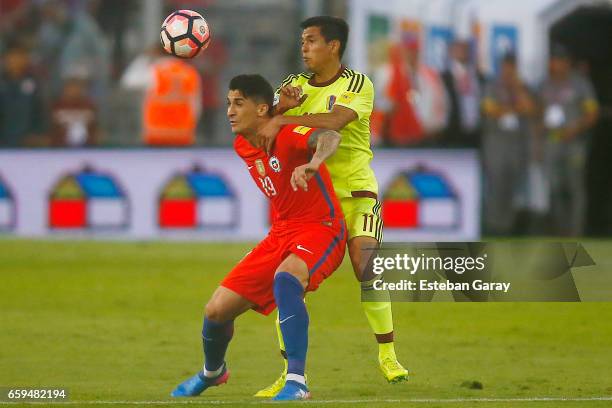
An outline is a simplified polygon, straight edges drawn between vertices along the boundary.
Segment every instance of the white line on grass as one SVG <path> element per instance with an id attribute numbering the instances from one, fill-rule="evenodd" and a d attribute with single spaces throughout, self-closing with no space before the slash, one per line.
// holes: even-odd
<path id="1" fill-rule="evenodd" d="M 311 400 L 303 401 L 300 403 L 327 404 L 358 404 L 381 403 L 457 403 L 474 402 L 491 403 L 506 402 L 583 402 L 612 401 L 612 396 L 606 396 L 604 397 L 578 397 L 574 398 L 568 397 L 544 397 L 522 398 L 455 398 L 445 399 L 423 398 L 397 399 L 359 399 L 337 400 Z M 251 405 L 258 405 L 264 403 L 273 402 L 268 400 L 207 400 L 203 398 L 197 399 L 188 399 L 160 401 L 132 401 L 128 400 L 122 401 L 58 401 L 54 400 L 42 401 L 24 401 L 22 400 L 9 402 L 5 401 L 0 401 L 0 405 L 18 404 L 46 404 L 51 403 L 55 405 L 168 405 L 172 404 L 181 405 L 199 404 L 216 405 L 230 405 L 234 404 Z"/>

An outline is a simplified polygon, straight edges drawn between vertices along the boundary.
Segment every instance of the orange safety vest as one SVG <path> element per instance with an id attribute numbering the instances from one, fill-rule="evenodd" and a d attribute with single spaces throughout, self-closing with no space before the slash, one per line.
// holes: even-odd
<path id="1" fill-rule="evenodd" d="M 200 78 L 196 69 L 180 60 L 172 58 L 166 58 L 153 65 L 154 83 L 147 92 L 144 103 L 143 116 L 143 134 L 144 142 L 149 145 L 178 146 L 195 144 L 195 131 L 199 114 L 198 104 L 201 92 Z"/>

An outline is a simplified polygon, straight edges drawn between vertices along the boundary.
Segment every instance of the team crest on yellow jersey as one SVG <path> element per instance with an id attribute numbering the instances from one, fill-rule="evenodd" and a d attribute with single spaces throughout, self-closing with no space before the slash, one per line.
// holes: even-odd
<path id="1" fill-rule="evenodd" d="M 342 94 L 339 99 L 339 102 L 343 104 L 350 104 L 353 100 L 355 97 L 355 93 L 353 92 L 349 92 L 347 91 Z"/>
<path id="2" fill-rule="evenodd" d="M 336 96 L 334 95 L 329 95 L 327 99 L 327 110 L 330 111 L 331 111 L 336 101 Z"/>

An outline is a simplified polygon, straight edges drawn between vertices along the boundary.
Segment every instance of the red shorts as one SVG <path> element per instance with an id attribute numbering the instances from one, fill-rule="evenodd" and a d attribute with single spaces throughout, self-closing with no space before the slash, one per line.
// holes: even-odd
<path id="1" fill-rule="evenodd" d="M 340 265 L 344 256 L 347 236 L 345 222 L 335 220 L 331 227 L 322 223 L 310 224 L 303 223 L 289 227 L 273 228 L 265 239 L 243 258 L 221 282 L 221 286 L 230 289 L 255 304 L 254 310 L 265 315 L 270 314 L 276 307 L 273 290 L 274 278 L 277 269 L 284 259 L 292 253 L 301 258 L 307 265 L 310 275 L 309 283 L 305 291 L 315 291 L 322 281 L 333 273 Z"/>

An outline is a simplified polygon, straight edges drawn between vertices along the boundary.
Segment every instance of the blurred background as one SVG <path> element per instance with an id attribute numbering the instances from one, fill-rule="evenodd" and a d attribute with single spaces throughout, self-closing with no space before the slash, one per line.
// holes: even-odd
<path id="1" fill-rule="evenodd" d="M 539 235 L 544 236 L 609 236 L 612 232 L 612 15 L 611 0 L 399 0 L 380 2 L 359 0 L 0 0 L 0 231 L 28 236 L 97 228 L 86 208 L 81 221 L 70 220 L 61 206 L 81 196 L 109 198 L 110 190 L 98 191 L 110 171 L 120 179 L 129 172 L 114 163 L 116 159 L 133 166 L 134 178 L 156 179 L 147 167 L 137 168 L 138 158 L 169 157 L 186 165 L 170 164 L 147 193 L 134 191 L 130 179 L 118 180 L 115 194 L 127 202 L 115 207 L 100 203 L 94 210 L 105 232 L 119 227 L 136 237 L 157 236 L 166 229 L 178 232 L 226 227 L 228 236 L 255 237 L 266 228 L 241 223 L 250 218 L 242 193 L 250 181 L 222 171 L 233 137 L 224 117 L 226 85 L 235 74 L 257 71 L 277 86 L 288 74 L 302 71 L 299 22 L 308 16 L 326 14 L 346 18 L 352 29 L 344 64 L 367 74 L 374 82 L 376 97 L 371 127 L 388 236 L 395 239 L 475 240 L 483 236 Z M 170 12 L 184 7 L 203 13 L 213 32 L 209 48 L 187 63 L 195 69 L 201 86 L 196 91 L 201 106 L 193 136 L 160 144 L 147 138 L 145 115 L 152 71 L 162 55 L 159 44 L 159 25 Z M 210 199 L 192 210 L 162 205 L 164 198 L 177 205 L 196 196 Z M 208 164 L 222 157 L 215 174 L 199 167 L 198 157 Z M 36 170 L 50 176 L 39 180 Z M 207 224 L 209 218 L 228 222 Z M 84 173 L 99 177 L 85 180 Z"/>

